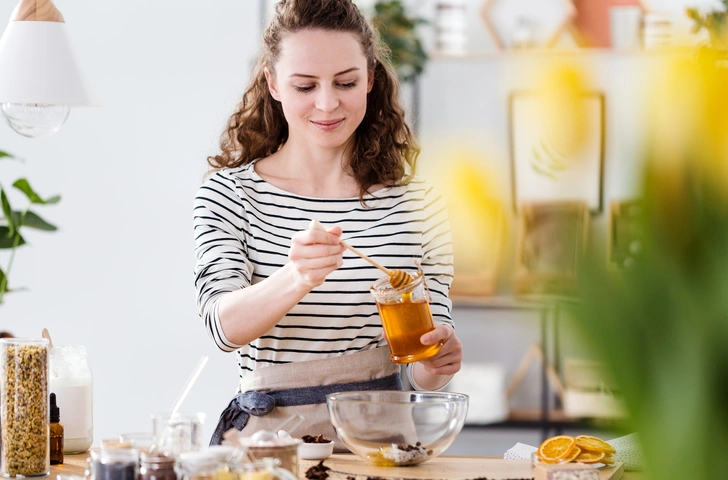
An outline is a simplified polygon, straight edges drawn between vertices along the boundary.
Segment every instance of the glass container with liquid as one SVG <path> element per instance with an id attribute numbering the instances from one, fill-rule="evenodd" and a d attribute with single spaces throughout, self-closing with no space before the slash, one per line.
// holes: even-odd
<path id="1" fill-rule="evenodd" d="M 429 305 L 431 299 L 423 273 L 421 269 L 414 280 L 399 288 L 393 288 L 389 282 L 389 277 L 382 278 L 373 284 L 370 290 L 375 299 L 391 353 L 390 357 L 393 362 L 400 364 L 412 363 L 430 358 L 439 352 L 441 344 L 427 345 L 421 344 L 420 337 L 435 328 Z"/>
<path id="2" fill-rule="evenodd" d="M 81 345 L 55 345 L 50 351 L 50 370 L 49 383 L 50 391 L 56 394 L 58 406 L 63 413 L 64 437 L 64 454 L 75 454 L 85 452 L 90 448 L 93 442 L 93 378 L 85 346 Z"/>

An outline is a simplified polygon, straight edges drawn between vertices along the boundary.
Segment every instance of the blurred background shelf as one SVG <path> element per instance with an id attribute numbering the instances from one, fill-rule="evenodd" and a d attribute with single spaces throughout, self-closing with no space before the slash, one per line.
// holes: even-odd
<path id="1" fill-rule="evenodd" d="M 492 423 L 465 423 L 464 429 L 486 429 L 509 428 L 542 429 L 549 431 L 562 431 L 567 428 L 574 428 L 578 427 L 587 428 L 592 425 L 588 420 L 576 419 L 567 416 L 560 410 L 549 410 L 547 418 L 543 419 L 543 412 L 539 409 L 515 409 L 510 411 L 508 418 L 505 421 Z"/>
<path id="2" fill-rule="evenodd" d="M 615 420 L 591 418 L 575 418 L 568 416 L 560 409 L 552 409 L 548 411 L 547 417 L 543 419 L 543 412 L 539 409 L 512 409 L 506 421 L 491 423 L 466 423 L 463 429 L 501 429 L 505 428 L 540 429 L 551 435 L 557 435 L 568 429 L 598 429 L 621 430 L 621 423 Z"/>

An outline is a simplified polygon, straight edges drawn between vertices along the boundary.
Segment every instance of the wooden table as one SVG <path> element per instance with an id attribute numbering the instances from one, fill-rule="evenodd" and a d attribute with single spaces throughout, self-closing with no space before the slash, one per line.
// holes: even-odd
<path id="1" fill-rule="evenodd" d="M 499 469 L 505 460 L 495 457 L 467 457 L 447 456 L 439 457 L 424 463 L 417 467 L 384 468 L 370 465 L 360 458 L 350 454 L 334 454 L 323 463 L 333 469 L 340 469 L 356 475 L 357 480 L 365 480 L 367 476 L 374 477 L 403 478 L 438 478 L 442 479 L 465 478 L 477 478 L 488 474 L 482 470 L 483 466 L 498 465 Z M 56 480 L 56 474 L 84 476 L 87 454 L 65 455 L 64 464 L 51 466 L 51 479 Z M 305 479 L 305 472 L 318 461 L 299 460 L 299 478 Z M 645 473 L 625 472 L 621 480 L 647 480 Z"/>
<path id="2" fill-rule="evenodd" d="M 84 454 L 70 455 L 64 455 L 64 463 L 60 465 L 51 465 L 50 479 L 55 480 L 57 475 L 75 475 L 83 478 L 86 466 L 86 460 L 89 455 L 85 452 Z"/>

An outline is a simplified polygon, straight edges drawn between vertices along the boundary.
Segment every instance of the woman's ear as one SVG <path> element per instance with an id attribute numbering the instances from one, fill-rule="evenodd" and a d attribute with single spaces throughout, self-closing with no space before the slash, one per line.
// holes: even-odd
<path id="1" fill-rule="evenodd" d="M 375 68 L 371 69 L 369 72 L 367 84 L 367 93 L 370 93 L 373 87 L 375 77 L 376 67 L 375 65 Z"/>
<path id="2" fill-rule="evenodd" d="M 271 95 L 275 100 L 280 101 L 280 96 L 276 84 L 275 80 L 275 76 L 270 71 L 268 67 L 264 68 L 264 72 L 269 91 Z"/>

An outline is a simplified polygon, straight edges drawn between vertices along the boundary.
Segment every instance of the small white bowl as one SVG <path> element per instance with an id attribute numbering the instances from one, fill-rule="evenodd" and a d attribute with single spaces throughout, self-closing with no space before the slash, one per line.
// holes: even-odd
<path id="1" fill-rule="evenodd" d="M 333 452 L 334 442 L 332 441 L 325 443 L 301 443 L 298 447 L 298 456 L 300 459 L 311 460 L 322 460 L 328 458 Z"/>

